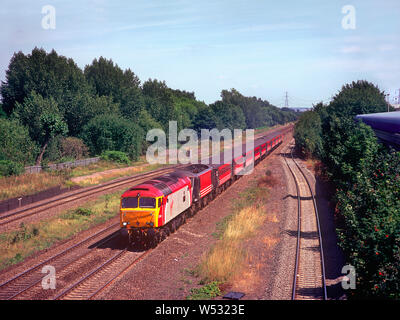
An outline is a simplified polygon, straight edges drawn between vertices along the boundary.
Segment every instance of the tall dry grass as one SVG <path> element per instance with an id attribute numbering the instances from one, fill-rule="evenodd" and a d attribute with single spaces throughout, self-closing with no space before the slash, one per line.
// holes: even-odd
<path id="1" fill-rule="evenodd" d="M 83 187 L 92 185 L 96 185 L 105 182 L 121 177 L 128 176 L 136 174 L 143 173 L 163 167 L 163 165 L 159 164 L 150 165 L 146 164 L 147 165 L 127 167 L 116 169 L 112 169 L 101 172 L 96 172 L 92 174 L 86 176 L 82 176 L 71 178 L 71 182 L 78 185 Z"/>
<path id="2" fill-rule="evenodd" d="M 227 226 L 223 235 L 223 239 L 229 242 L 230 241 L 232 242 L 244 239 L 250 237 L 255 231 L 263 222 L 265 218 L 264 208 L 245 207 L 228 222 Z"/>
<path id="3" fill-rule="evenodd" d="M 244 268 L 247 257 L 246 251 L 243 248 L 243 241 L 251 237 L 259 226 L 263 223 L 266 217 L 265 211 L 263 207 L 258 207 L 250 206 L 242 209 L 228 221 L 220 241 L 203 257 L 198 269 L 200 276 L 206 281 L 227 281 L 233 277 Z"/>
<path id="4" fill-rule="evenodd" d="M 257 234 L 257 229 L 264 224 L 265 221 L 274 222 L 278 221 L 276 215 L 272 214 L 268 214 L 267 206 L 268 202 L 269 190 L 277 185 L 278 181 L 274 175 L 270 170 L 266 170 L 265 175 L 253 178 L 249 183 L 249 187 L 241 191 L 240 195 L 233 203 L 233 213 L 229 216 L 221 220 L 217 225 L 217 232 L 213 234 L 219 239 L 210 251 L 204 254 L 196 270 L 199 276 L 206 282 L 214 281 L 223 282 L 227 282 L 236 280 L 240 278 L 241 274 L 247 270 L 246 266 L 251 258 L 245 248 L 245 243 L 250 239 Z"/>
<path id="5" fill-rule="evenodd" d="M 31 195 L 36 193 L 50 188 L 55 186 L 64 184 L 68 178 L 67 174 L 60 173 L 40 172 L 42 173 L 27 174 L 23 174 L 19 176 L 15 176 L 5 177 L 0 178 L 0 200 L 3 200 L 21 196 Z"/>
<path id="6" fill-rule="evenodd" d="M 78 185 L 83 186 L 95 185 L 101 183 L 117 178 L 131 175 L 157 169 L 163 165 L 149 165 L 142 160 L 134 163 L 131 167 L 113 162 L 103 161 L 85 166 L 62 170 L 54 171 L 43 171 L 39 173 L 27 174 L 23 174 L 18 176 L 0 177 L 0 201 L 17 197 L 31 195 L 51 188 L 59 185 L 64 186 Z"/>

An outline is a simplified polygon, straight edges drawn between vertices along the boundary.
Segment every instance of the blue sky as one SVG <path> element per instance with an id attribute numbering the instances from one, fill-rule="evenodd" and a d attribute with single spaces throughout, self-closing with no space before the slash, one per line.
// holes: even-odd
<path id="1" fill-rule="evenodd" d="M 221 90 L 235 88 L 245 95 L 261 97 L 280 107 L 284 106 L 284 95 L 288 91 L 290 107 L 308 106 L 319 101 L 328 102 L 344 84 L 361 78 L 375 83 L 393 97 L 400 86 L 400 0 L 350 0 L 344 1 L 324 0 L 275 1 L 265 0 L 204 0 L 200 1 L 176 0 L 151 0 L 113 1 L 97 0 L 63 1 L 37 0 L 33 1 L 3 0 L 0 15 L 0 79 L 3 80 L 12 54 L 18 50 L 28 54 L 36 45 L 49 51 L 54 48 L 59 54 L 72 58 L 82 68 L 100 56 L 110 58 L 122 68 L 131 68 L 143 82 L 149 78 L 163 80 L 171 87 L 195 92 L 197 98 L 209 104 L 219 99 Z M 46 5 L 52 5 L 56 10 L 56 29 L 42 29 L 42 8 Z M 356 28 L 348 30 L 342 28 L 342 7 L 349 4 L 355 8 Z"/>

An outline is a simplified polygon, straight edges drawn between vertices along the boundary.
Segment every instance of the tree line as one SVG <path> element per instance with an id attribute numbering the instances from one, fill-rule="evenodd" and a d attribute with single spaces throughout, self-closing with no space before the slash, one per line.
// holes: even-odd
<path id="1" fill-rule="evenodd" d="M 110 59 L 100 57 L 81 70 L 73 60 L 57 54 L 55 49 L 48 53 L 44 49 L 34 48 L 30 54 L 19 52 L 14 54 L 6 71 L 6 77 L 0 86 L 1 101 L 0 116 L 0 162 L 12 172 L 16 171 L 15 167 L 46 162 L 53 162 L 90 155 L 98 155 L 108 150 L 125 152 L 131 160 L 136 160 L 144 151 L 147 145 L 145 139 L 147 131 L 153 128 L 159 128 L 167 131 L 169 120 L 175 120 L 178 124 L 178 130 L 190 128 L 195 130 L 217 128 L 241 129 L 268 126 L 294 121 L 298 115 L 294 111 L 280 109 L 263 100 L 253 97 L 245 97 L 234 89 L 222 91 L 220 100 L 208 105 L 202 101 L 197 100 L 193 92 L 169 88 L 165 82 L 153 78 L 142 83 L 131 69 L 123 70 Z"/>
<path id="2" fill-rule="evenodd" d="M 320 159 L 324 164 L 327 176 L 336 189 L 334 196 L 338 241 L 346 256 L 347 262 L 356 268 L 356 290 L 349 290 L 349 297 L 358 298 L 369 298 L 400 299 L 400 153 L 378 142 L 373 130 L 363 123 L 355 120 L 354 116 L 360 114 L 386 112 L 388 108 L 384 93 L 375 85 L 366 81 L 358 81 L 345 85 L 327 106 L 321 103 L 314 106 L 313 110 L 302 114 L 295 127 L 296 147 L 303 155 Z"/>

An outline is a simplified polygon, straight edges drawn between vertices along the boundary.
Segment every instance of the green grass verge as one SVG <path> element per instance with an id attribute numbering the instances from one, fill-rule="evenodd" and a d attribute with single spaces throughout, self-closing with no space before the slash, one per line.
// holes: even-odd
<path id="1" fill-rule="evenodd" d="M 199 288 L 193 288 L 191 289 L 191 293 L 185 298 L 188 300 L 205 300 L 214 298 L 221 295 L 221 292 L 219 287 L 220 283 L 221 282 L 215 281 L 213 281 Z"/>
<path id="2" fill-rule="evenodd" d="M 84 206 L 64 212 L 57 216 L 34 223 L 24 224 L 22 222 L 18 230 L 11 231 L 0 234 L 0 270 L 19 262 L 39 251 L 50 247 L 59 241 L 70 238 L 80 232 L 88 229 L 104 222 L 117 216 L 119 211 L 120 192 L 112 194 L 105 195 L 94 201 L 88 203 Z"/>

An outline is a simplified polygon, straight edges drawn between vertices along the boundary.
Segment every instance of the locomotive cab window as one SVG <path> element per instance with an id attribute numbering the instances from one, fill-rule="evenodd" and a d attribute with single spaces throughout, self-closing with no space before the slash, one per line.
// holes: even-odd
<path id="1" fill-rule="evenodd" d="M 126 198 L 122 198 L 121 204 L 122 208 L 137 208 L 138 206 L 138 198 L 136 197 L 124 197 Z"/>
<path id="2" fill-rule="evenodd" d="M 158 201 L 158 207 L 160 208 L 162 205 L 162 198 L 159 198 Z"/>
<path id="3" fill-rule="evenodd" d="M 155 208 L 156 206 L 156 200 L 155 198 L 147 197 L 140 197 L 139 200 L 139 207 L 142 208 Z"/>

